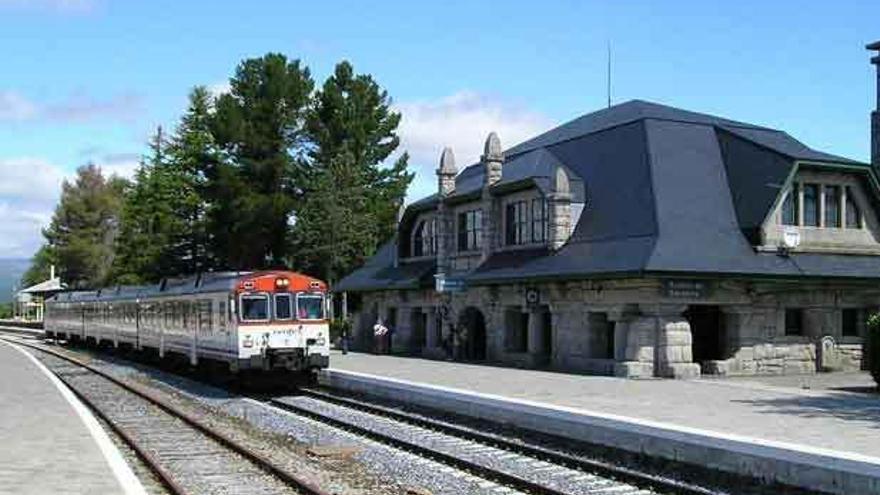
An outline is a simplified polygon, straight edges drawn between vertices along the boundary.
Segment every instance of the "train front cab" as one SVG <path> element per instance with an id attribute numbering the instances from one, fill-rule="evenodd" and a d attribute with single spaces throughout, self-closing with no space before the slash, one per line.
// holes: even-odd
<path id="1" fill-rule="evenodd" d="M 329 363 L 329 323 L 327 317 L 326 284 L 316 279 L 288 272 L 266 274 L 243 279 L 240 283 L 234 299 L 234 312 L 237 321 L 238 363 L 232 367 L 238 370 L 276 370 L 309 371 L 327 367 Z"/>

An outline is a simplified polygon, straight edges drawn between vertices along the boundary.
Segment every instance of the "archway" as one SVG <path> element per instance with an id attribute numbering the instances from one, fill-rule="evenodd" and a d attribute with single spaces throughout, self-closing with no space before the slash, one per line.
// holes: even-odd
<path id="1" fill-rule="evenodd" d="M 485 318 L 478 308 L 468 307 L 462 313 L 459 319 L 459 326 L 466 333 L 463 345 L 463 358 L 469 360 L 485 360 L 487 356 L 486 333 Z"/>

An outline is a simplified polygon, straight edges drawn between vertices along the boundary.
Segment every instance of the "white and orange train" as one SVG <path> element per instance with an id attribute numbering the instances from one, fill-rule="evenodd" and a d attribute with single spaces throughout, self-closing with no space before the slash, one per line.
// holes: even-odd
<path id="1" fill-rule="evenodd" d="M 186 356 L 194 366 L 201 360 L 227 363 L 231 371 L 276 369 L 306 371 L 327 367 L 329 362 L 329 332 L 327 314 L 327 285 L 320 280 L 290 271 L 208 273 L 183 279 L 167 279 L 154 286 L 123 286 L 98 290 L 61 293 L 46 301 L 45 328 L 47 336 L 88 343 L 130 346 L 139 350 L 154 350 L 163 359 L 168 353 Z"/>

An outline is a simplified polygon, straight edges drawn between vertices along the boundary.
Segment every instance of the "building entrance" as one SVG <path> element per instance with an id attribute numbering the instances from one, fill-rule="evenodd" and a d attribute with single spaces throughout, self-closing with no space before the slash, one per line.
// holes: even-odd
<path id="1" fill-rule="evenodd" d="M 723 315 L 719 307 L 712 305 L 693 305 L 688 308 L 684 315 L 690 324 L 692 336 L 692 345 L 693 361 L 701 364 L 701 368 L 704 362 L 712 360 L 720 360 L 725 359 L 726 337 Z"/>
<path id="2" fill-rule="evenodd" d="M 481 312 L 477 309 L 473 307 L 469 307 L 464 310 L 459 320 L 459 325 L 465 333 L 463 345 L 463 358 L 469 360 L 486 360 L 486 333 L 485 320 Z"/>

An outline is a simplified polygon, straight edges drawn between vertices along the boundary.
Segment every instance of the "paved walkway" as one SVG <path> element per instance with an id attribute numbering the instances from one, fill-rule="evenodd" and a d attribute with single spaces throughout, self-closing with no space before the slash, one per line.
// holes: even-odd
<path id="1" fill-rule="evenodd" d="M 880 458 L 880 395 L 855 393 L 837 390 L 843 388 L 861 389 L 870 384 L 865 374 L 824 375 L 792 377 L 680 380 L 645 379 L 631 380 L 609 377 L 577 375 L 355 353 L 343 356 L 337 353 L 330 358 L 332 368 L 559 405 L 682 426 L 857 454 Z"/>
<path id="2" fill-rule="evenodd" d="M 83 405 L 67 390 L 61 388 L 34 359 L 5 342 L 0 341 L 0 457 L 0 494 L 144 494 L 143 488 L 95 419 Z"/>

